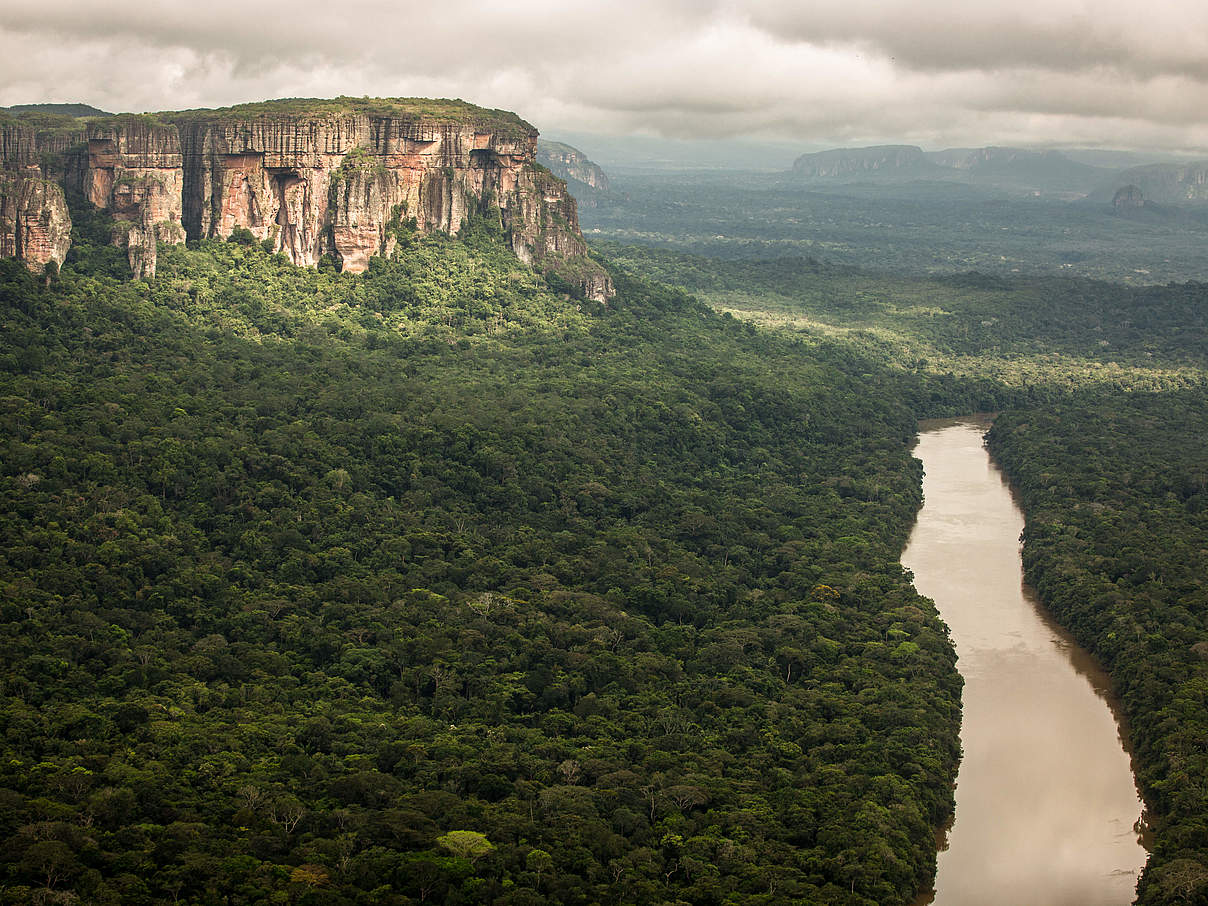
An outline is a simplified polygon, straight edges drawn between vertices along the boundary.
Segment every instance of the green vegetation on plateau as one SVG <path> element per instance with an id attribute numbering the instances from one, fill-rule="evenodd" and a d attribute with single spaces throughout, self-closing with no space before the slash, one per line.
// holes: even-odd
<path id="1" fill-rule="evenodd" d="M 16 115 L 24 115 L 33 113 L 52 114 L 77 118 L 81 117 L 102 116 L 111 115 L 106 112 L 90 105 L 79 103 L 48 103 L 46 104 L 30 104 L 14 105 L 0 109 L 0 113 L 6 113 Z"/>
<path id="2" fill-rule="evenodd" d="M 156 115 L 173 122 L 195 119 L 211 121 L 243 120 L 264 117 L 328 117 L 356 115 L 410 119 L 421 118 L 428 123 L 481 126 L 515 134 L 516 138 L 535 137 L 537 129 L 511 111 L 483 108 L 458 99 L 340 97 L 334 98 L 289 98 L 243 104 L 225 108 L 166 111 Z"/>
<path id="3" fill-rule="evenodd" d="M 182 124 L 192 121 L 215 122 L 233 122 L 264 118 L 324 118 L 355 115 L 407 119 L 421 119 L 430 124 L 467 125 L 500 133 L 523 141 L 537 135 L 536 128 L 511 111 L 485 108 L 457 99 L 340 97 L 335 98 L 289 98 L 243 104 L 224 108 L 203 108 L 142 114 L 109 114 L 84 105 L 31 105 L 21 108 L 0 108 L 0 124 L 18 123 L 49 132 L 72 132 L 91 122 L 143 124 L 162 126 L 172 123 Z"/>
<path id="4" fill-rule="evenodd" d="M 294 268 L 244 241 L 161 248 L 157 280 L 130 283 L 102 220 L 77 211 L 77 240 L 59 278 L 44 286 L 11 261 L 0 266 L 0 673 L 0 903 L 645 904 L 907 903 L 932 878 L 935 828 L 951 811 L 959 715 L 953 652 L 931 603 L 917 596 L 896 560 L 919 502 L 919 467 L 906 453 L 915 418 L 887 375 L 835 346 L 811 346 L 717 315 L 678 292 L 618 275 L 618 300 L 608 309 L 557 294 L 507 252 L 489 222 L 473 224 L 462 240 L 415 235 L 361 276 Z"/>
<path id="5" fill-rule="evenodd" d="M 1208 610 L 1208 447 L 1208 394 L 1197 392 L 1077 398 L 1039 411 L 1003 413 L 989 434 L 990 448 L 1020 493 L 1027 519 L 1023 554 L 1027 577 L 1053 612 L 1108 669 L 1130 725 L 1136 775 L 1144 794 L 1155 846 L 1139 889 L 1139 904 L 1208 903 Z"/>

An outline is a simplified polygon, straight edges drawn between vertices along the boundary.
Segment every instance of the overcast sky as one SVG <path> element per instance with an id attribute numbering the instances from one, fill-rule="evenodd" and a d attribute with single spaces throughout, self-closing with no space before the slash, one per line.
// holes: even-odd
<path id="1" fill-rule="evenodd" d="M 355 95 L 460 97 L 478 104 L 515 110 L 546 132 L 640 133 L 683 138 L 750 138 L 788 140 L 810 146 L 911 142 L 930 148 L 995 144 L 1137 148 L 1208 152 L 1208 3 L 1203 0 L 835 0 L 615 0 L 582 4 L 573 0 L 334 0 L 260 4 L 239 0 L 127 0 L 121 3 L 62 0 L 4 0 L 0 26 L 0 104 L 81 101 L 115 112 L 218 106 L 273 97 Z"/>

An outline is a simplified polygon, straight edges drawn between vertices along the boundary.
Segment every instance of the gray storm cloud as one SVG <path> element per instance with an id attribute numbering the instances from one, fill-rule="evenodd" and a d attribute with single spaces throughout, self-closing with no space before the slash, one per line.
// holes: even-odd
<path id="1" fill-rule="evenodd" d="M 386 95 L 451 96 L 515 110 L 543 129 L 622 133 L 632 131 L 683 137 L 759 136 L 814 144 L 909 140 L 929 146 L 998 143 L 1105 145 L 1203 151 L 1208 145 L 1208 5 L 1184 0 L 1154 0 L 1140 16 L 1134 4 L 1108 0 L 1011 0 L 1010 4 L 941 0 L 847 0 L 711 2 L 617 0 L 609 5 L 527 0 L 504 4 L 462 0 L 434 3 L 312 2 L 250 7 L 234 0 L 107 5 L 56 0 L 7 0 L 0 26 L 0 103 L 79 100 L 117 111 L 221 105 L 281 96 Z"/>
<path id="2" fill-rule="evenodd" d="M 907 0 L 815 0 L 807 5 L 773 0 L 753 0 L 744 6 L 752 24 L 784 40 L 813 43 L 847 42 L 866 46 L 904 66 L 924 71 L 1041 69 L 1053 72 L 1112 69 L 1138 78 L 1172 75 L 1208 78 L 1208 8 L 1198 0 L 1161 0 L 1144 6 L 1112 0 L 1090 3 L 1079 0 L 1014 0 L 1010 3 L 978 3 L 965 0 L 933 0 L 923 5 Z"/>

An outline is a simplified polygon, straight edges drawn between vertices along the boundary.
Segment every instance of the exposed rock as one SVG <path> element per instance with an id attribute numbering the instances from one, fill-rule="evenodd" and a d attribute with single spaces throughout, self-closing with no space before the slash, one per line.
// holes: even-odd
<path id="1" fill-rule="evenodd" d="M 547 185 L 534 162 L 537 130 L 512 115 L 460 105 L 452 122 L 430 121 L 398 104 L 380 101 L 375 109 L 359 111 L 353 103 L 320 102 L 319 112 L 261 112 L 248 117 L 239 110 L 203 112 L 178 119 L 184 162 L 184 223 L 190 237 L 221 238 L 241 226 L 299 265 L 313 265 L 330 253 L 345 271 L 362 272 L 373 255 L 390 254 L 394 246 L 393 225 L 412 220 L 417 229 L 457 234 L 468 216 L 490 216 L 495 208 L 518 256 L 537 267 L 558 271 L 590 297 L 605 299 L 613 292 L 605 272 L 587 257 L 573 202 L 562 185 Z"/>
<path id="2" fill-rule="evenodd" d="M 70 246 L 71 222 L 62 188 L 56 183 L 25 175 L 0 172 L 0 256 L 20 259 L 33 273 L 43 273 L 50 262 L 61 265 Z"/>
<path id="3" fill-rule="evenodd" d="M 1125 209 L 1142 208 L 1145 204 L 1145 198 L 1140 188 L 1131 184 L 1122 187 L 1116 191 L 1112 201 L 1113 208 L 1118 211 Z"/>
<path id="4" fill-rule="evenodd" d="M 558 142 L 538 140 L 537 160 L 558 177 L 568 182 L 573 180 L 600 192 L 608 192 L 610 188 L 608 177 L 602 168 L 577 149 L 571 146 Z"/>
<path id="5" fill-rule="evenodd" d="M 127 250 L 134 278 L 155 276 L 156 242 L 183 243 L 185 236 L 181 221 L 183 174 L 176 127 L 151 122 L 146 117 L 112 117 L 88 122 L 62 117 L 49 117 L 40 127 L 37 120 L 20 119 L 0 124 L 0 161 L 6 171 L 30 177 L 51 179 L 128 225 L 115 231 L 114 242 Z M 59 240 L 69 244 L 69 229 Z"/>
<path id="6" fill-rule="evenodd" d="M 457 234 L 469 216 L 498 216 L 518 257 L 545 271 L 553 271 L 586 296 L 603 301 L 613 294 L 609 276 L 589 257 L 579 229 L 575 204 L 564 185 L 535 162 L 537 130 L 511 113 L 481 109 L 458 101 L 340 99 L 328 101 L 284 101 L 220 110 L 60 121 L 55 129 L 41 131 L 19 120 L 0 121 L 0 159 L 5 169 L 54 178 L 127 225 L 115 232 L 115 242 L 127 249 L 135 278 L 155 275 L 155 241 L 180 242 L 186 238 L 226 238 L 239 226 L 299 265 L 313 266 L 330 254 L 345 271 L 363 272 L 372 256 L 392 253 L 398 223 L 413 220 L 415 228 Z"/>
<path id="7" fill-rule="evenodd" d="M 182 218 L 184 180 L 179 138 L 176 127 L 147 122 L 144 118 L 116 117 L 90 126 L 87 131 L 85 147 L 86 163 L 74 170 L 82 175 L 79 189 L 86 199 L 97 207 L 108 211 L 119 223 L 113 241 L 125 250 L 134 279 L 152 279 L 156 274 L 157 242 L 180 243 L 185 240 Z"/>
<path id="8" fill-rule="evenodd" d="M 22 173 L 28 176 L 63 181 L 67 178 L 67 168 L 75 165 L 66 161 L 70 152 L 79 150 L 84 139 L 84 129 L 74 120 L 63 118 L 51 118 L 52 124 L 32 122 L 25 119 L 9 119 L 0 120 L 0 170 Z"/>
<path id="9" fill-rule="evenodd" d="M 152 231 L 156 239 L 170 243 L 183 242 L 185 237 L 182 224 L 183 174 L 181 150 L 177 130 L 172 126 L 147 123 L 143 118 L 116 117 L 87 127 L 84 152 L 86 156 L 79 189 L 86 199 L 100 209 L 108 210 L 115 219 L 135 223 L 142 229 Z"/>
<path id="10" fill-rule="evenodd" d="M 505 226 L 510 230 L 513 250 L 521 260 L 542 271 L 553 271 L 565 280 L 580 289 L 587 298 L 604 302 L 614 293 L 611 282 L 606 273 L 588 257 L 586 245 L 579 228 L 576 205 L 562 181 L 540 166 L 529 166 L 521 171 L 514 195 L 515 201 L 505 211 Z"/>

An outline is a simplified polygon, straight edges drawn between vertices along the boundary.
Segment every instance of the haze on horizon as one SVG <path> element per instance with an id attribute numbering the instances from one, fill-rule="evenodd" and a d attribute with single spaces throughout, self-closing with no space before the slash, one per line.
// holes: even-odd
<path id="1" fill-rule="evenodd" d="M 1155 0 L 1142 15 L 1124 0 L 1013 0 L 972 4 L 959 0 L 817 0 L 806 5 L 786 0 L 619 0 L 609 6 L 524 0 L 504 5 L 471 0 L 447 0 L 436 14 L 372 0 L 350 0 L 341 6 L 304 0 L 254 10 L 236 0 L 114 5 L 67 0 L 8 0 L 0 32 L 0 103 L 83 102 L 117 112 L 221 106 L 266 98 L 349 95 L 460 97 L 478 104 L 515 110 L 547 134 L 645 135 L 668 139 L 754 140 L 795 144 L 803 148 L 910 142 L 931 149 L 992 144 L 1208 153 L 1208 7 L 1199 0 Z"/>

